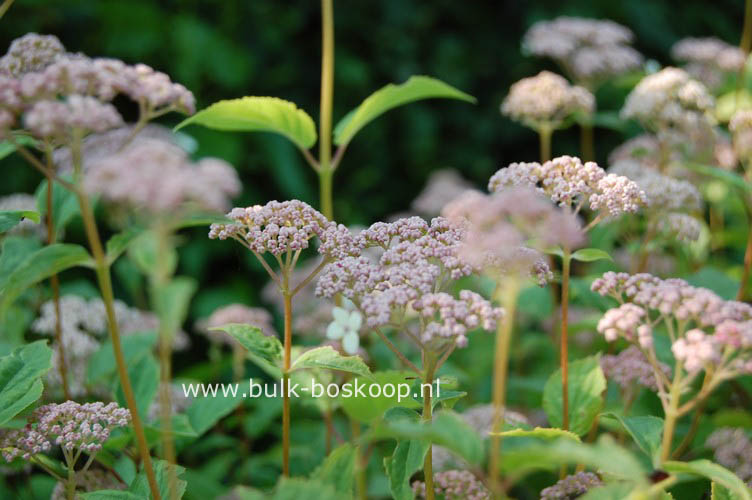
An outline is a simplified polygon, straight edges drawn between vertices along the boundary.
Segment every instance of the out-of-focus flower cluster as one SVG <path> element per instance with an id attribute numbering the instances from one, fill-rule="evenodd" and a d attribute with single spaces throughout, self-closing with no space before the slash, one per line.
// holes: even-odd
<path id="1" fill-rule="evenodd" d="M 724 300 L 709 289 L 692 286 L 680 279 L 661 279 L 649 274 L 608 273 L 593 282 L 592 289 L 601 295 L 613 297 L 621 303 L 619 307 L 607 311 L 598 325 L 598 331 L 611 341 L 621 338 L 640 346 L 653 360 L 653 332 L 656 325 L 666 324 L 671 336 L 673 357 L 691 374 L 696 374 L 712 363 L 715 375 L 725 379 L 744 373 L 752 373 L 752 306 L 741 302 Z"/>
<path id="2" fill-rule="evenodd" d="M 502 312 L 480 296 L 468 290 L 461 291 L 457 298 L 442 291 L 451 281 L 471 274 L 475 268 L 462 257 L 460 252 L 466 231 L 463 226 L 440 217 L 433 219 L 430 224 L 417 216 L 390 223 L 376 223 L 356 237 L 366 246 L 383 250 L 377 262 L 364 257 L 347 257 L 327 265 L 318 280 L 316 291 L 317 295 L 330 298 L 340 294 L 349 299 L 364 316 L 366 325 L 370 328 L 400 325 L 420 344 L 445 344 L 448 340 L 463 348 L 467 341 L 466 334 L 476 328 L 493 329 Z M 415 312 L 421 317 L 419 331 L 410 331 L 407 324 L 409 313 Z"/>
<path id="3" fill-rule="evenodd" d="M 729 74 L 738 72 L 744 66 L 746 59 L 744 51 L 738 47 L 729 44 L 717 38 L 712 37 L 698 38 L 689 37 L 676 42 L 671 49 L 671 55 L 677 61 L 686 63 L 685 68 L 690 74 L 710 88 L 716 88 L 721 85 Z"/>
<path id="4" fill-rule="evenodd" d="M 638 69 L 643 61 L 642 55 L 630 46 L 634 36 L 628 28 L 611 21 L 562 16 L 549 21 L 540 21 L 531 26 L 524 36 L 522 44 L 524 51 L 534 55 L 548 57 L 557 62 L 574 81 L 592 88 L 606 79 Z"/>
<path id="5" fill-rule="evenodd" d="M 567 119 L 572 118 L 576 113 L 591 114 L 595 108 L 595 99 L 592 93 L 583 87 L 570 85 L 562 76 L 546 71 L 544 71 L 533 77 L 524 78 L 511 86 L 509 93 L 501 105 L 501 112 L 510 118 L 538 131 L 545 129 L 552 130 L 562 127 Z"/>
<path id="6" fill-rule="evenodd" d="M 752 157 L 752 110 L 747 109 L 743 109 L 736 112 L 732 117 L 729 123 L 729 129 L 733 134 L 733 146 L 736 153 L 740 159 L 748 162 Z"/>
<path id="7" fill-rule="evenodd" d="M 715 430 L 706 440 L 705 446 L 714 451 L 714 458 L 716 462 L 729 469 L 746 483 L 752 487 L 752 440 L 743 428 L 731 428 L 727 427 Z"/>
<path id="8" fill-rule="evenodd" d="M 166 385 L 160 385 L 160 392 L 167 386 L 170 414 L 173 415 L 184 412 L 190 407 L 194 400 L 190 395 L 186 395 L 182 384 L 174 383 Z M 148 419 L 154 421 L 160 418 L 161 414 L 161 398 L 158 392 L 157 397 L 153 400 L 147 411 Z"/>
<path id="9" fill-rule="evenodd" d="M 448 470 L 434 474 L 434 492 L 437 498 L 441 498 L 447 500 L 488 500 L 492 498 L 491 493 L 479 479 L 471 472 L 467 470 Z M 424 482 L 420 481 L 416 481 L 412 483 L 413 491 L 417 499 L 426 499 L 426 486 Z"/>
<path id="10" fill-rule="evenodd" d="M 658 389 L 652 366 L 643 352 L 637 346 L 631 346 L 616 355 L 605 355 L 601 357 L 600 364 L 606 378 L 616 383 L 625 391 L 631 391 L 637 386 L 644 387 L 652 391 L 657 391 Z M 670 367 L 664 363 L 659 363 L 660 367 L 667 377 L 671 375 Z"/>
<path id="11" fill-rule="evenodd" d="M 128 207 L 151 214 L 172 214 L 188 207 L 220 212 L 229 209 L 230 199 L 241 191 L 241 185 L 234 168 L 222 160 L 214 158 L 204 158 L 193 164 L 185 151 L 173 144 L 161 140 L 144 138 L 131 143 L 122 151 L 92 163 L 84 178 L 84 186 L 88 191 L 98 194 L 109 203 Z"/>
<path id="12" fill-rule="evenodd" d="M 50 450 L 53 445 L 62 447 L 64 451 L 78 450 L 91 454 L 99 451 L 113 429 L 126 426 L 130 423 L 130 412 L 126 409 L 120 408 L 115 402 L 106 404 L 101 402 L 81 404 L 70 400 L 64 403 L 44 405 L 34 410 L 24 429 L 7 431 L 2 438 L 0 445 L 3 449 L 3 457 L 9 462 L 19 456 L 28 461 L 33 455 Z"/>
<path id="13" fill-rule="evenodd" d="M 572 214 L 558 209 L 538 192 L 529 187 L 512 187 L 491 195 L 470 191 L 444 207 L 443 215 L 452 220 L 466 223 L 467 228 L 460 253 L 464 259 L 478 267 L 493 270 L 494 274 L 509 275 L 534 275 L 542 286 L 552 278 L 552 274 L 539 250 L 558 245 L 568 248 L 576 248 L 584 242 L 584 235 L 578 219 Z"/>
<path id="14" fill-rule="evenodd" d="M 60 298 L 60 319 L 62 340 L 64 349 L 70 395 L 79 396 L 86 395 L 90 391 L 86 384 L 86 372 L 89 358 L 101 347 L 101 341 L 107 330 L 107 317 L 104 304 L 100 298 L 88 300 L 76 295 L 65 295 Z M 152 313 L 128 307 L 125 303 L 115 299 L 114 306 L 119 330 L 124 335 L 154 331 L 158 328 L 158 318 Z M 56 312 L 54 300 L 42 304 L 39 317 L 32 323 L 32 330 L 36 333 L 56 338 Z M 52 346 L 52 367 L 46 376 L 50 387 L 61 388 L 59 350 L 55 340 Z M 180 330 L 173 338 L 174 349 L 181 350 L 187 348 L 189 344 L 188 336 Z"/>
<path id="15" fill-rule="evenodd" d="M 19 118 L 23 116 L 23 125 L 36 137 L 59 144 L 69 141 L 73 135 L 84 135 L 90 132 L 100 132 L 122 125 L 122 119 L 110 102 L 119 94 L 125 95 L 139 104 L 144 120 L 172 110 L 190 114 L 196 110 L 193 94 L 180 84 L 173 83 L 168 76 L 142 64 L 128 65 L 116 59 L 94 58 L 66 53 L 61 43 L 54 37 L 28 34 L 12 43 L 9 52 L 0 61 L 0 133 L 6 133 L 9 128 L 20 124 Z"/>
<path id="16" fill-rule="evenodd" d="M 705 150 L 712 151 L 715 145 L 716 132 L 713 127 L 715 122 L 711 114 L 714 108 L 714 99 L 703 84 L 692 78 L 685 70 L 669 67 L 647 76 L 641 80 L 628 96 L 620 114 L 623 119 L 636 119 L 645 129 L 655 132 L 660 142 L 670 147 L 684 150 L 685 154 L 698 154 Z"/>
<path id="17" fill-rule="evenodd" d="M 626 213 L 633 213 L 647 203 L 647 197 L 637 184 L 626 177 L 607 173 L 594 162 L 583 163 L 578 157 L 562 156 L 541 164 L 536 162 L 528 163 L 513 163 L 495 173 L 489 181 L 489 190 L 495 193 L 511 186 L 526 186 L 535 188 L 560 206 L 574 208 L 577 212 L 581 206 L 587 206 L 592 210 L 598 212 L 604 217 L 614 217 Z"/>
<path id="18" fill-rule="evenodd" d="M 541 500 L 564 500 L 584 495 L 588 491 L 592 488 L 603 485 L 603 481 L 595 474 L 590 472 L 579 472 L 565 477 L 552 486 L 548 487 L 541 491 Z"/>
<path id="19" fill-rule="evenodd" d="M 247 324 L 259 328 L 264 335 L 269 336 L 278 336 L 274 327 L 272 315 L 266 309 L 254 307 L 250 307 L 243 304 L 235 303 L 218 308 L 212 313 L 202 326 L 201 331 L 212 342 L 229 345 L 236 345 L 237 341 L 225 332 L 213 329 L 215 328 L 234 323 L 241 324 Z"/>
<path id="20" fill-rule="evenodd" d="M 428 179 L 426 186 L 412 202 L 411 207 L 418 214 L 425 217 L 433 217 L 442 213 L 442 209 L 449 203 L 465 193 L 465 192 L 473 190 L 472 185 L 462 177 L 457 171 L 450 169 L 441 169 L 432 173 Z"/>
<path id="21" fill-rule="evenodd" d="M 252 251 L 260 255 L 268 252 L 276 256 L 289 252 L 298 252 L 308 248 L 312 238 L 317 237 L 320 243 L 318 249 L 319 253 L 330 258 L 342 258 L 359 254 L 364 245 L 362 241 L 352 235 L 346 227 L 330 221 L 319 212 L 306 203 L 296 200 L 282 202 L 271 201 L 264 205 L 257 205 L 245 208 L 235 208 L 226 215 L 236 222 L 229 224 L 212 224 L 209 234 L 210 238 L 223 240 L 230 237 L 239 241 Z"/>

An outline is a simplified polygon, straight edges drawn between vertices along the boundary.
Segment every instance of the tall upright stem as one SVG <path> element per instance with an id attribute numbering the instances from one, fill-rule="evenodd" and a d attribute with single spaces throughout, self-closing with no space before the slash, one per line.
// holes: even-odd
<path id="1" fill-rule="evenodd" d="M 744 258 L 744 264 L 743 271 L 738 291 L 736 296 L 736 300 L 743 301 L 746 295 L 746 290 L 750 275 L 750 270 L 752 267 L 752 230 L 749 225 L 752 224 L 752 198 L 746 194 L 742 194 L 748 221 L 747 241 Z"/>
<path id="2" fill-rule="evenodd" d="M 283 396 L 283 427 L 282 431 L 283 439 L 283 476 L 289 476 L 290 427 L 290 404 L 288 391 L 289 383 L 289 371 L 291 362 L 292 326 L 292 297 L 289 291 L 289 272 L 285 269 L 283 278 L 284 296 L 284 347 Z"/>
<path id="3" fill-rule="evenodd" d="M 50 282 L 53 295 L 53 301 L 55 313 L 55 337 L 58 347 L 59 374 L 60 374 L 64 398 L 69 401 L 71 397 L 68 383 L 67 370 L 67 363 L 65 353 L 65 347 L 63 342 L 61 318 L 60 297 L 60 288 L 58 274 L 53 274 L 50 278 Z M 56 238 L 54 220 L 53 197 L 53 179 L 51 175 L 47 175 L 47 181 L 46 198 L 47 208 L 46 212 L 47 238 L 48 245 L 55 244 Z"/>
<path id="4" fill-rule="evenodd" d="M 562 256 L 562 278 L 561 301 L 561 327 L 560 350 L 560 358 L 562 385 L 562 428 L 569 431 L 569 409 L 568 386 L 568 311 L 569 287 L 571 255 L 568 249 L 565 249 Z"/>
<path id="5" fill-rule="evenodd" d="M 664 429 L 661 452 L 661 463 L 667 461 L 671 456 L 671 449 L 676 421 L 679 416 L 678 408 L 681 396 L 681 389 L 682 369 L 680 365 L 677 365 L 676 370 L 669 395 L 669 405 L 665 412 L 665 418 Z"/>
<path id="6" fill-rule="evenodd" d="M 87 194 L 78 188 L 77 195 L 85 230 L 94 259 L 96 273 L 106 311 L 109 333 L 112 342 L 118 374 L 129 411 L 131 415 L 135 438 L 143 466 L 146 474 L 153 500 L 161 499 L 142 423 L 136 403 L 133 390 L 122 350 L 121 341 L 114 308 L 114 298 L 109 265 L 106 258 L 98 232 L 93 212 L 91 208 Z"/>
<path id="7" fill-rule="evenodd" d="M 322 51 L 321 74 L 320 112 L 319 127 L 319 167 L 320 199 L 321 212 L 329 219 L 333 221 L 332 184 L 332 177 L 333 171 L 331 162 L 332 152 L 332 121 L 334 74 L 334 25 L 333 0 L 322 0 Z"/>
<path id="8" fill-rule="evenodd" d="M 488 476 L 490 485 L 495 494 L 500 494 L 501 488 L 499 481 L 500 452 L 501 438 L 497 433 L 501 431 L 504 423 L 505 400 L 508 370 L 508 365 L 510 346 L 518 294 L 519 285 L 516 277 L 510 277 L 497 285 L 495 297 L 505 311 L 505 315 L 498 325 L 497 330 L 494 362 L 493 389 L 493 399 L 494 413 L 492 429 Z"/>
<path id="9" fill-rule="evenodd" d="M 422 418 L 426 423 L 432 421 L 432 403 L 431 399 L 432 385 L 437 361 L 435 355 L 429 351 L 424 351 L 424 368 L 425 370 L 423 384 L 424 389 L 427 383 L 429 389 L 427 392 L 422 388 L 424 402 Z M 424 476 L 426 491 L 426 500 L 435 500 L 435 495 L 432 462 L 432 446 L 429 446 L 424 462 Z"/>
<path id="10" fill-rule="evenodd" d="M 540 150 L 540 159 L 541 163 L 545 162 L 551 159 L 551 142 L 552 130 L 549 126 L 545 126 L 540 128 L 539 132 Z"/>

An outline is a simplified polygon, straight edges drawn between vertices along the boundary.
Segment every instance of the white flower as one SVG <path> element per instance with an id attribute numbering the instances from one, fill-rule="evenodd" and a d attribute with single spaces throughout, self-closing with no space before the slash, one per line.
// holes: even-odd
<path id="1" fill-rule="evenodd" d="M 352 311 L 339 307 L 334 307 L 332 311 L 334 321 L 328 325 L 326 334 L 327 338 L 334 340 L 340 340 L 344 351 L 352 355 L 357 353 L 359 346 L 359 330 L 362 324 L 362 315 L 357 311 Z"/>

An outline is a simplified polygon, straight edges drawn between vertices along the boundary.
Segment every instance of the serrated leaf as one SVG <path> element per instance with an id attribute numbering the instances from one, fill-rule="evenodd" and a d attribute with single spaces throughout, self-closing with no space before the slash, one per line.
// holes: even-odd
<path id="1" fill-rule="evenodd" d="M 419 470 L 423 468 L 425 457 L 430 445 L 428 442 L 419 440 L 401 440 L 397 444 L 391 456 L 384 459 L 384 466 L 389 482 L 389 486 L 392 497 L 396 500 L 413 500 L 414 494 L 410 482 L 411 477 Z"/>
<path id="2" fill-rule="evenodd" d="M 355 463 L 357 455 L 357 448 L 351 444 L 346 443 L 331 451 L 322 464 L 312 472 L 310 478 L 331 486 L 338 493 L 345 495 L 352 495 L 354 486 L 355 470 Z"/>
<path id="3" fill-rule="evenodd" d="M 54 244 L 45 247 L 27 256 L 10 274 L 4 284 L 3 288 L 0 292 L 0 316 L 2 316 L 14 300 L 24 291 L 31 286 L 55 274 L 76 266 L 91 264 L 91 257 L 84 247 L 73 244 Z"/>
<path id="4" fill-rule="evenodd" d="M 495 433 L 491 432 L 490 435 L 498 435 L 504 437 L 530 437 L 548 440 L 562 438 L 567 438 L 579 442 L 581 441 L 579 436 L 571 432 L 556 428 L 545 428 L 537 427 L 531 430 L 525 429 L 514 429 Z"/>
<path id="5" fill-rule="evenodd" d="M 185 470 L 182 466 L 169 464 L 164 460 L 153 460 L 153 468 L 158 485 L 160 497 L 164 499 L 177 498 L 182 498 L 186 488 L 187 484 L 181 477 Z M 143 499 L 148 499 L 152 498 L 147 478 L 145 472 L 141 472 L 136 478 L 130 486 L 128 491 L 136 495 Z M 175 471 L 177 478 L 175 486 L 174 496 L 170 493 L 169 474 L 169 467 L 175 467 Z"/>
<path id="6" fill-rule="evenodd" d="M 214 129 L 228 131 L 256 131 L 277 133 L 289 139 L 301 149 L 308 149 L 315 144 L 317 137 L 315 126 L 311 117 L 304 111 L 291 102 L 272 97 L 262 97 L 250 96 L 236 99 L 219 101 L 181 122 L 174 130 L 178 130 L 190 124 L 199 124 Z"/>
<path id="7" fill-rule="evenodd" d="M 606 380 L 596 357 L 590 357 L 569 363 L 568 397 L 570 431 L 581 436 L 588 432 L 596 416 L 602 407 L 603 397 L 603 392 L 606 388 Z M 548 380 L 544 387 L 543 406 L 549 421 L 553 427 L 562 427 L 563 415 L 561 369 L 558 369 Z"/>
<path id="8" fill-rule="evenodd" d="M 405 82 L 399 85 L 391 84 L 386 85 L 369 96 L 356 108 L 339 121 L 334 130 L 334 142 L 338 145 L 349 143 L 359 130 L 376 118 L 390 109 L 419 100 L 434 98 L 447 98 L 461 100 L 472 103 L 476 102 L 475 98 L 437 79 L 426 76 L 412 76 Z"/>
<path id="9" fill-rule="evenodd" d="M 366 377 L 370 377 L 371 373 L 368 367 L 359 356 L 343 356 L 337 351 L 330 346 L 324 346 L 305 351 L 294 361 L 290 367 L 290 372 L 307 369 L 314 369 L 323 368 L 347 372 Z"/>
<path id="10" fill-rule="evenodd" d="M 52 352 L 45 341 L 37 341 L 17 348 L 7 355 L 0 358 L 0 427 L 5 424 L 41 397 L 43 388 L 41 378 L 50 369 Z"/>
<path id="11" fill-rule="evenodd" d="M 611 256 L 606 252 L 600 249 L 596 248 L 586 248 L 575 251 L 571 256 L 572 259 L 583 262 L 591 262 L 599 260 L 613 260 Z"/>
<path id="12" fill-rule="evenodd" d="M 604 416 L 617 419 L 622 425 L 627 430 L 641 450 L 649 456 L 653 462 L 654 466 L 658 465 L 659 458 L 662 441 L 664 421 L 660 418 L 653 416 L 645 416 L 625 417 L 612 413 L 606 413 Z"/>
<path id="13" fill-rule="evenodd" d="M 216 330 L 223 331 L 237 340 L 248 352 L 248 357 L 274 378 L 280 378 L 282 374 L 279 364 L 280 365 L 284 348 L 280 341 L 276 337 L 264 335 L 259 328 L 245 324 L 229 324 L 211 329 Z"/>
<path id="14" fill-rule="evenodd" d="M 718 464 L 705 459 L 695 460 L 696 461 L 686 462 L 668 461 L 663 464 L 663 469 L 669 473 L 680 474 L 689 474 L 703 476 L 720 485 L 728 489 L 737 496 L 739 500 L 752 500 L 752 493 L 742 480 L 732 472 Z"/>
<path id="15" fill-rule="evenodd" d="M 38 212 L 25 210 L 12 210 L 8 211 L 0 211 L 0 234 L 8 231 L 25 219 L 30 220 L 38 224 L 40 220 L 40 216 Z"/>

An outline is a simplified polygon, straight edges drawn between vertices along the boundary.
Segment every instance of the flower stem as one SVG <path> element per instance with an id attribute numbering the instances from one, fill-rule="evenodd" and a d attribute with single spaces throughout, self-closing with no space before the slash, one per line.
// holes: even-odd
<path id="1" fill-rule="evenodd" d="M 321 72 L 320 112 L 319 127 L 319 176 L 321 213 L 329 219 L 333 221 L 332 184 L 333 167 L 331 162 L 332 132 L 333 91 L 334 79 L 334 25 L 333 0 L 321 0 L 322 16 L 322 49 Z"/>
<path id="2" fill-rule="evenodd" d="M 562 255 L 562 276 L 561 299 L 561 325 L 560 348 L 560 358 L 562 385 L 562 428 L 569 431 L 569 408 L 568 385 L 568 315 L 569 287 L 571 256 L 569 250 L 565 249 Z"/>
<path id="3" fill-rule="evenodd" d="M 367 500 L 367 488 L 366 465 L 359 445 L 356 449 L 355 464 L 356 497 L 360 500 Z M 350 422 L 352 441 L 356 443 L 359 441 L 361 434 L 361 423 L 353 418 L 350 418 Z"/>
<path id="4" fill-rule="evenodd" d="M 581 153 L 583 161 L 594 161 L 595 157 L 594 138 L 594 132 L 592 122 L 582 123 L 580 125 Z"/>
<path id="5" fill-rule="evenodd" d="M 671 453 L 671 448 L 676 422 L 680 414 L 678 410 L 681 396 L 681 389 L 682 369 L 680 365 L 677 365 L 675 375 L 671 387 L 669 395 L 669 405 L 665 412 L 665 419 L 661 453 L 661 463 L 669 460 Z"/>
<path id="6" fill-rule="evenodd" d="M 142 423 L 136 403 L 133 390 L 123 354 L 119 331 L 114 309 L 114 296 L 109 265 L 105 255 L 87 194 L 79 188 L 77 194 L 86 234 L 95 262 L 95 269 L 107 316 L 109 333 L 112 343 L 119 377 L 128 408 L 131 414 L 135 438 L 149 485 L 153 500 L 161 500 Z"/>
<path id="7" fill-rule="evenodd" d="M 498 494 L 502 491 L 499 481 L 499 471 L 501 438 L 497 433 L 501 432 L 504 422 L 505 400 L 508 369 L 509 353 L 515 313 L 519 289 L 519 283 L 515 277 L 510 277 L 498 285 L 495 293 L 495 297 L 504 309 L 505 313 L 504 317 L 500 320 L 497 328 L 493 380 L 493 403 L 494 411 L 488 471 L 489 481 L 492 490 Z"/>
<path id="8" fill-rule="evenodd" d="M 743 271 L 736 297 L 736 300 L 743 301 L 746 296 L 746 290 L 750 275 L 750 270 L 752 267 L 752 229 L 749 225 L 752 221 L 752 199 L 748 196 L 744 195 L 743 198 L 747 215 L 748 222 L 747 241 L 744 258 L 744 264 Z"/>
<path id="9" fill-rule="evenodd" d="M 67 470 L 68 474 L 65 482 L 66 490 L 66 500 L 75 500 L 76 481 L 74 465 L 76 465 L 71 461 L 67 461 Z"/>
<path id="10" fill-rule="evenodd" d="M 6 0 L 1 4 L 0 5 L 0 18 L 2 18 L 10 7 L 13 4 L 14 0 Z"/>
<path id="11" fill-rule="evenodd" d="M 551 144 L 552 130 L 549 126 L 544 126 L 539 129 L 540 151 L 540 159 L 542 163 L 547 161 L 551 159 Z"/>
<path id="12" fill-rule="evenodd" d="M 282 431 L 283 445 L 283 476 L 289 476 L 290 429 L 290 403 L 288 391 L 289 383 L 289 371 L 291 363 L 292 307 L 292 297 L 289 291 L 289 272 L 285 269 L 283 278 L 284 284 L 284 348 L 283 383 L 282 387 L 283 393 L 283 427 Z"/>
<path id="13" fill-rule="evenodd" d="M 429 388 L 428 392 L 421 389 L 424 402 L 422 418 L 424 422 L 430 422 L 432 419 L 432 400 L 431 402 L 432 383 L 434 378 L 436 363 L 436 359 L 433 353 L 429 351 L 424 351 L 424 366 L 425 370 L 424 377 L 424 388 L 427 384 Z M 435 496 L 433 476 L 432 457 L 432 447 L 430 444 L 424 460 L 424 476 L 426 491 L 426 500 L 434 500 Z"/>
<path id="14" fill-rule="evenodd" d="M 59 368 L 63 393 L 65 400 L 70 400 L 71 396 L 68 383 L 66 357 L 62 334 L 60 299 L 60 285 L 58 276 L 55 272 L 50 278 L 50 282 L 52 290 L 55 315 L 55 338 L 58 346 Z M 53 177 L 48 174 L 47 179 L 46 201 L 47 205 L 46 217 L 47 231 L 47 239 L 48 245 L 54 244 L 56 240 L 54 221 L 53 194 Z M 51 156 L 48 152 L 48 165 L 51 161 Z"/>

